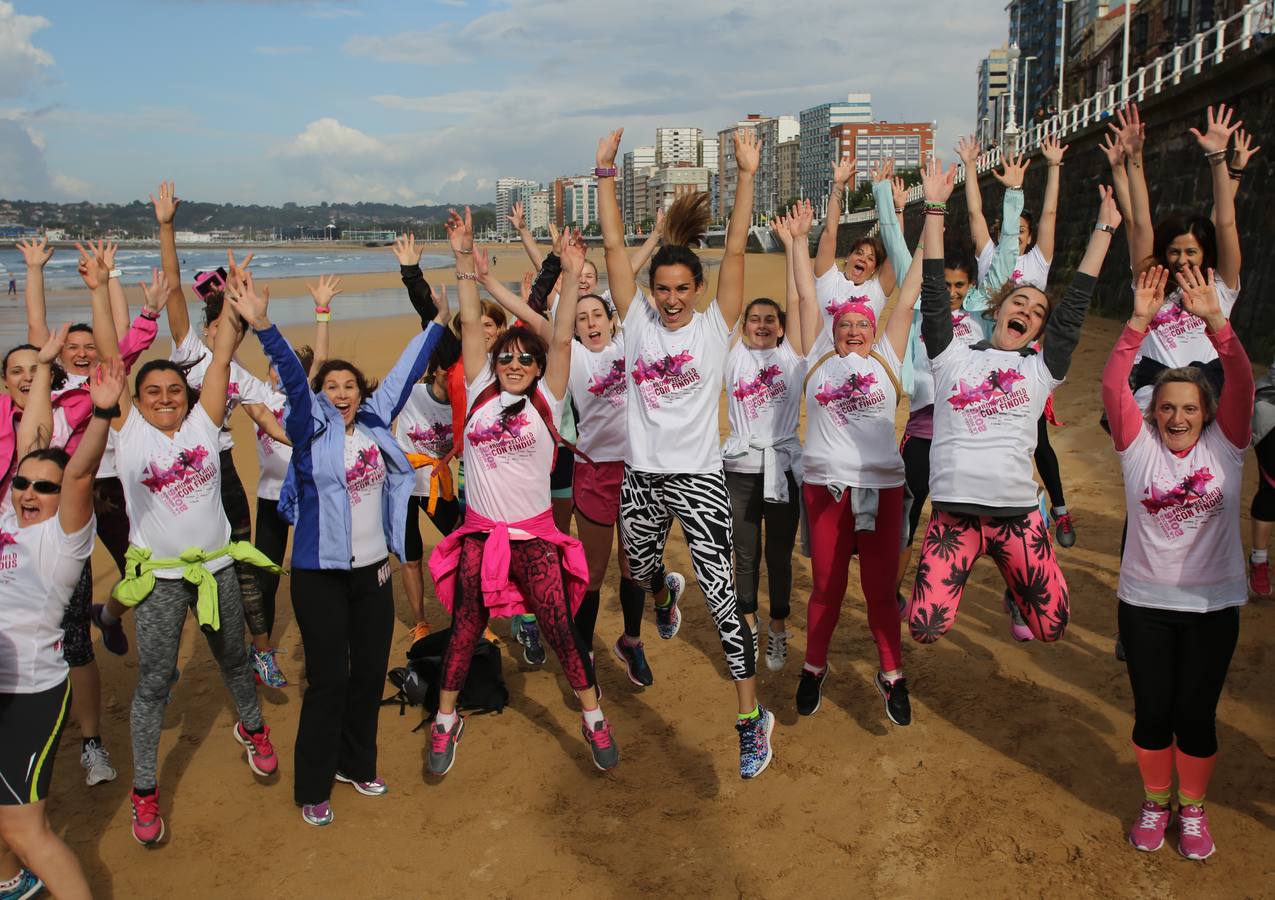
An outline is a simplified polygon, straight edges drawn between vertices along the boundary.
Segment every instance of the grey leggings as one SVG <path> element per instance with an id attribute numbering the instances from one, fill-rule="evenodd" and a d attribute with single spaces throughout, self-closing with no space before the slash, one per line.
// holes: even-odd
<path id="1" fill-rule="evenodd" d="M 138 680 L 131 707 L 130 725 L 134 763 L 134 788 L 141 790 L 153 789 L 157 782 L 157 753 L 169 689 L 176 666 L 180 641 L 188 608 L 193 610 L 197 599 L 196 587 L 183 579 L 158 578 L 152 593 L 134 609 L 135 635 L 138 663 Z M 247 730 L 257 730 L 263 723 L 243 638 L 244 614 L 235 566 L 229 566 L 216 573 L 221 629 L 206 635 L 209 646 L 221 669 L 223 680 L 232 697 L 240 720 Z"/>
<path id="2" fill-rule="evenodd" d="M 738 608 L 741 614 L 755 614 L 758 609 L 758 589 L 762 555 L 764 554 L 769 581 L 770 619 L 785 619 L 789 616 L 792 578 L 792 559 L 800 517 L 800 489 L 790 471 L 786 473 L 789 497 L 789 503 L 766 502 L 764 496 L 764 474 L 728 471 L 724 473 L 732 508 L 736 590 L 738 597 Z M 765 525 L 765 540 L 763 552 L 763 521 Z"/>

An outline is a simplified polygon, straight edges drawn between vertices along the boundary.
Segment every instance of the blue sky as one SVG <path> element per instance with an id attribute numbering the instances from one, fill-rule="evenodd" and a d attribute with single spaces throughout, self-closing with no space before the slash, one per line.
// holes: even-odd
<path id="1" fill-rule="evenodd" d="M 375 200 L 401 203 L 491 201 L 495 177 L 509 175 L 544 180 L 591 169 L 597 137 L 612 127 L 625 126 L 625 148 L 652 143 L 657 125 L 693 125 L 714 132 L 749 113 L 790 114 L 853 91 L 871 91 L 877 119 L 939 122 L 941 153 L 974 124 L 977 62 L 1007 34 L 1003 2 L 982 0 L 814 0 L 784 3 L 659 0 L 607 5 L 586 0 L 436 0 L 429 2 L 273 0 L 120 0 L 107 4 L 49 0 L 0 2 L 0 197 L 124 202 L 144 197 L 163 176 L 176 179 L 179 195 L 213 202 L 262 203 Z"/>

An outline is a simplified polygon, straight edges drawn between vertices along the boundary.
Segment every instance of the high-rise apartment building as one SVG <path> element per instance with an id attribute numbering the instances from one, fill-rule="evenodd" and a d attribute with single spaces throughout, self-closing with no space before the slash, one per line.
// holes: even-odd
<path id="1" fill-rule="evenodd" d="M 762 126 L 769 118 L 760 114 L 749 114 L 746 119 L 718 132 L 718 205 L 716 214 L 719 219 L 727 219 L 735 204 L 736 170 L 734 151 L 734 132 L 740 128 L 750 128 L 755 130 Z M 754 199 L 754 210 L 758 206 Z"/>
<path id="2" fill-rule="evenodd" d="M 695 127 L 661 127 L 656 129 L 655 160 L 654 165 L 660 168 L 677 165 L 698 165 L 702 129 Z"/>
<path id="3" fill-rule="evenodd" d="M 846 100 L 820 104 L 801 111 L 799 123 L 801 138 L 799 168 L 799 193 L 820 206 L 825 199 L 831 179 L 831 171 L 834 159 L 831 129 L 834 125 L 854 123 L 868 123 L 873 121 L 870 93 L 848 94 Z"/>
<path id="4" fill-rule="evenodd" d="M 799 139 L 800 127 L 798 120 L 794 116 L 785 115 L 761 120 L 756 132 L 761 140 L 760 159 L 755 188 L 753 210 L 754 214 L 769 218 L 787 198 L 780 190 L 779 147 L 784 143 Z"/>
<path id="5" fill-rule="evenodd" d="M 678 197 L 690 193 L 709 193 L 709 183 L 710 175 L 707 168 L 695 166 L 674 166 L 655 169 L 649 178 L 646 191 L 650 217 L 653 221 L 656 209 L 667 210 Z"/>
<path id="6" fill-rule="evenodd" d="M 635 192 L 638 175 L 642 173 L 643 185 L 649 173 L 656 165 L 656 148 L 652 146 L 645 146 L 623 153 L 623 180 L 622 195 L 619 199 L 624 222 L 630 229 L 645 219 L 647 206 L 645 195 L 638 196 Z"/>
<path id="7" fill-rule="evenodd" d="M 1062 22 L 1068 4 L 1054 0 L 1010 0 L 1006 8 L 1009 18 L 1009 42 L 1018 46 L 1020 53 L 1015 83 L 1015 103 L 1018 122 L 1032 121 L 1037 108 L 1046 108 L 1055 103 Z M 1087 5 L 1092 0 L 1076 0 L 1075 5 Z"/>
<path id="8" fill-rule="evenodd" d="M 978 70 L 978 101 L 976 117 L 976 133 L 985 148 L 1000 137 L 1003 130 L 1003 102 L 1001 98 L 1008 91 L 1008 73 L 1007 44 L 990 51 L 988 55 L 980 62 Z"/>
<path id="9" fill-rule="evenodd" d="M 777 150 L 778 183 L 777 188 L 779 208 L 783 207 L 800 194 L 800 150 L 801 136 L 779 143 Z"/>
<path id="10" fill-rule="evenodd" d="M 934 149 L 934 123 L 898 123 L 877 122 L 865 124 L 845 124 L 832 127 L 829 131 L 839 156 L 852 155 L 856 162 L 853 188 L 869 178 L 871 169 L 890 157 L 894 159 L 896 170 L 920 168 L 922 162 Z"/>
<path id="11" fill-rule="evenodd" d="M 499 239 L 508 240 L 517 236 L 517 232 L 507 218 L 512 212 L 515 203 L 522 203 L 525 215 L 533 194 L 540 188 L 538 182 L 515 178 L 499 178 L 496 183 L 496 231 Z"/>
<path id="12" fill-rule="evenodd" d="M 710 208 L 715 216 L 718 206 L 719 181 L 718 176 L 720 160 L 719 155 L 719 142 L 717 137 L 705 137 L 701 139 L 698 164 L 708 170 L 709 178 Z"/>
<path id="13" fill-rule="evenodd" d="M 565 216 L 564 224 L 584 229 L 598 221 L 597 204 L 598 180 L 592 176 L 580 176 L 571 179 L 564 191 Z"/>
<path id="14" fill-rule="evenodd" d="M 526 209 L 526 220 L 528 228 L 534 233 L 538 234 L 547 231 L 551 220 L 552 206 L 552 191 L 540 189 L 532 193 Z"/>

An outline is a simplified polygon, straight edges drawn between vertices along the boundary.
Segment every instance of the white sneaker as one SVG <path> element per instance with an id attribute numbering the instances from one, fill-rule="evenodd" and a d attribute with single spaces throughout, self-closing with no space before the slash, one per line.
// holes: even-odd
<path id="1" fill-rule="evenodd" d="M 771 632 L 768 627 L 767 666 L 771 672 L 780 672 L 786 664 L 788 648 L 787 643 L 791 633 L 786 630 L 780 633 Z"/>
<path id="2" fill-rule="evenodd" d="M 80 759 L 81 765 L 86 771 L 86 785 L 92 786 L 105 782 L 114 781 L 118 775 L 111 763 L 109 752 L 101 744 L 91 744 L 83 749 Z"/>

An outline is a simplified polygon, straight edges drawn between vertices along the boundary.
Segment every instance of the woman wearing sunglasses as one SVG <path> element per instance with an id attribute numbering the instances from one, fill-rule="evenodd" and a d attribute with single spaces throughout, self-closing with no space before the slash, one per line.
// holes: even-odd
<path id="1" fill-rule="evenodd" d="M 430 731 L 427 770 L 438 777 L 450 770 L 465 725 L 456 708 L 475 645 L 490 617 L 533 613 L 582 706 L 582 730 L 597 768 L 608 771 L 619 764 L 619 752 L 598 702 L 592 662 L 574 621 L 588 583 L 588 569 L 580 542 L 560 532 L 554 524 L 549 487 L 569 373 L 579 276 L 585 252 L 578 238 L 563 247 L 563 282 L 550 344 L 527 326 L 515 326 L 498 337 L 488 353 L 482 330 L 470 212 L 467 208 L 463 219 L 453 211 L 447 228 L 456 259 L 468 411 L 462 434 L 468 474 L 468 501 L 465 521 L 435 548 L 429 564 L 440 602 L 453 613 L 452 634 L 444 660 L 438 712 Z"/>
<path id="2" fill-rule="evenodd" d="M 226 300 L 252 327 L 281 380 L 288 401 L 284 424 L 294 450 L 277 503 L 281 516 L 294 526 L 291 583 L 293 607 L 305 651 L 307 680 L 296 741 L 294 798 L 306 823 L 322 827 L 333 821 L 330 797 L 334 780 L 348 784 L 365 796 L 383 796 L 389 789 L 377 770 L 378 716 L 394 625 L 394 608 L 389 553 L 404 559 L 407 510 L 415 483 L 413 468 L 390 430 L 444 332 L 434 321 L 438 311 L 429 295 L 411 298 L 420 318 L 422 332 L 413 339 L 378 388 L 354 363 L 330 358 L 310 379 L 290 345 L 268 319 L 268 291 L 256 292 L 250 274 L 234 273 L 226 288 Z"/>
<path id="3" fill-rule="evenodd" d="M 8 650 L 0 660 L 0 814 L 0 878 L 13 869 L 10 850 L 28 871 L 19 872 L 17 886 L 29 888 L 40 881 L 59 898 L 90 898 L 90 889 L 74 854 L 49 826 L 46 805 L 56 751 L 69 709 L 71 691 L 68 665 L 59 646 L 62 639 L 61 621 L 94 543 L 93 478 L 106 444 L 109 420 L 116 414 L 124 385 L 124 371 L 117 358 L 93 372 L 88 387 L 94 413 L 73 456 L 58 448 L 28 449 L 42 442 L 28 426 L 19 445 L 22 456 L 11 481 L 10 506 L 0 517 L 0 630 Z M 29 397 L 32 416 L 50 413 L 50 361 L 57 351 L 42 355 Z M 66 325 L 50 344 L 65 338 Z"/>

